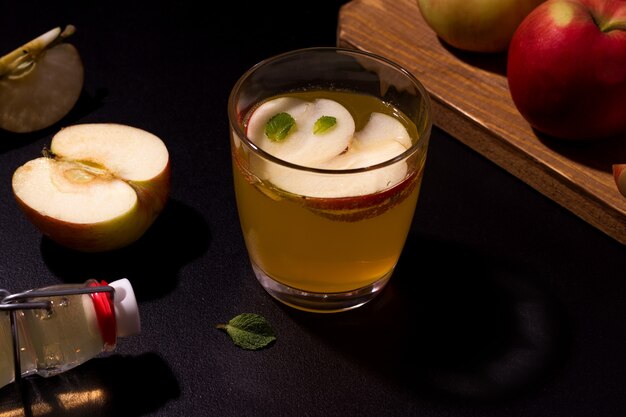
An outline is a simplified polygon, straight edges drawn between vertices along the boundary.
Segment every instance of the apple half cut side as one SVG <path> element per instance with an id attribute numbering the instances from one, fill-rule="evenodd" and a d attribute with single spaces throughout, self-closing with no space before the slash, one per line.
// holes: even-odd
<path id="1" fill-rule="evenodd" d="M 626 164 L 613 164 L 612 169 L 613 175 L 619 192 L 626 198 Z"/>
<path id="2" fill-rule="evenodd" d="M 74 125 L 61 129 L 52 139 L 49 155 L 31 160 L 18 168 L 12 178 L 13 192 L 18 203 L 28 219 L 46 236 L 65 247 L 84 252 L 102 252 L 122 248 L 138 240 L 148 229 L 163 209 L 169 197 L 170 185 L 170 166 L 168 150 L 160 138 L 146 131 L 130 126 L 108 123 Z"/>
<path id="3" fill-rule="evenodd" d="M 63 41 L 75 32 L 74 26 L 69 25 L 62 31 L 58 27 L 47 32 L 0 58 L 0 129 L 16 133 L 24 133 L 36 131 L 50 126 L 62 119 L 75 105 L 83 88 L 84 76 L 84 68 L 77 49 L 72 45 Z"/>

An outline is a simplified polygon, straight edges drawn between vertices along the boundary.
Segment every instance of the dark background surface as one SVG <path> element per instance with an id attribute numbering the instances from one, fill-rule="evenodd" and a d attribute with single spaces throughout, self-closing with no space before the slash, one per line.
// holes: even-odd
<path id="1" fill-rule="evenodd" d="M 28 378 L 22 400 L 11 385 L 0 390 L 0 414 L 17 409 L 26 415 L 113 416 L 539 416 L 621 416 L 626 415 L 626 251 L 624 247 L 441 131 L 433 131 L 422 192 L 410 235 L 395 276 L 379 298 L 358 311 L 333 315 L 314 315 L 297 312 L 273 302 L 256 281 L 248 261 L 239 226 L 232 187 L 226 106 L 229 90 L 243 71 L 266 57 L 295 48 L 334 45 L 340 0 L 298 4 L 226 2 L 201 11 L 203 2 L 98 2 L 88 6 L 56 2 L 21 1 L 5 5 L 0 16 L 0 54 L 4 54 L 53 27 L 73 23 L 78 31 L 70 40 L 80 51 L 86 70 L 84 93 L 73 112 L 52 128 L 26 135 L 0 134 L 0 286 L 13 292 L 51 284 L 128 277 L 135 288 L 142 318 L 142 334 L 120 341 L 116 350 L 54 378 Z M 114 253 L 87 255 L 66 250 L 45 238 L 24 218 L 13 199 L 10 182 L 14 169 L 39 153 L 61 126 L 86 122 L 113 122 L 133 125 L 159 135 L 169 148 L 173 171 L 171 198 L 165 211 L 145 236 L 133 246 Z M 270 348 L 254 352 L 240 350 L 215 326 L 242 312 L 262 313 L 273 326 L 279 339 Z"/>

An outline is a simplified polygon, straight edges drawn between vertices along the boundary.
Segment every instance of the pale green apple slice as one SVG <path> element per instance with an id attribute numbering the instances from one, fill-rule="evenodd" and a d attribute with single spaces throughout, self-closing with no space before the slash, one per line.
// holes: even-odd
<path id="1" fill-rule="evenodd" d="M 74 32 L 74 26 L 69 26 L 62 32 L 60 28 L 55 28 L 0 58 L 0 129 L 18 133 L 32 132 L 51 126 L 65 116 L 75 105 L 82 90 L 84 79 L 84 68 L 77 49 L 72 45 L 63 41 Z"/>
<path id="2" fill-rule="evenodd" d="M 248 123 L 247 130 L 248 137 L 262 149 L 274 156 L 285 161 L 300 165 L 314 167 L 344 152 L 348 147 L 355 131 L 355 123 L 349 111 L 340 104 L 332 100 L 320 99 L 311 102 L 291 97 L 281 97 L 264 103 L 253 112 Z M 288 134 L 282 140 L 273 140 L 268 137 L 265 128 L 272 117 L 281 113 L 287 113 L 293 118 L 294 124 Z M 315 123 L 324 116 L 330 116 L 335 118 L 335 125 L 323 133 L 315 134 Z"/>
<path id="3" fill-rule="evenodd" d="M 360 196 L 375 193 L 391 187 L 404 179 L 407 173 L 407 165 L 405 161 L 399 161 L 390 165 L 365 172 L 337 174 L 331 173 L 308 172 L 274 164 L 266 161 L 260 170 L 262 176 L 277 187 L 297 195 L 319 198 L 334 198 Z M 373 113 L 363 129 L 355 133 L 348 141 L 348 147 L 341 151 L 336 150 L 331 156 L 317 163 L 314 167 L 329 170 L 343 170 L 370 167 L 385 162 L 405 152 L 411 145 L 411 139 L 405 127 L 396 118 L 380 113 Z M 317 138 L 317 148 L 325 147 L 325 138 Z M 325 115 L 335 116 L 332 112 Z M 315 152 L 315 146 L 310 149 Z M 341 119 L 337 118 L 337 125 Z"/>
<path id="4" fill-rule="evenodd" d="M 150 226 L 165 206 L 169 194 L 170 180 L 169 152 L 162 140 L 149 132 L 129 126 L 116 124 L 83 124 L 63 128 L 51 141 L 50 156 L 34 159 L 19 167 L 14 173 L 12 181 L 14 195 L 28 219 L 46 235 L 60 244 L 76 250 L 91 252 L 108 251 L 126 246 L 138 240 Z"/>
<path id="5" fill-rule="evenodd" d="M 370 167 L 392 159 L 406 151 L 412 144 L 409 133 L 402 123 L 393 117 L 382 113 L 375 112 L 370 115 L 368 122 L 362 130 L 356 132 L 348 150 L 324 164 L 323 168 L 339 170 Z M 327 191 L 329 196 L 339 197 L 372 194 L 390 187 L 400 182 L 407 176 L 407 165 L 405 161 L 399 161 L 393 164 L 367 172 L 347 176 L 344 181 L 337 182 L 338 187 L 334 187 Z"/>
<path id="6" fill-rule="evenodd" d="M 403 146 L 405 150 L 412 146 L 412 140 L 405 126 L 394 117 L 378 112 L 373 112 L 370 116 L 367 124 L 363 129 L 356 133 L 355 138 L 360 147 L 366 147 L 378 144 L 382 142 L 394 141 Z"/>
<path id="7" fill-rule="evenodd" d="M 412 143 L 410 135 L 402 123 L 393 117 L 382 113 L 375 112 L 370 115 L 368 122 L 362 130 L 356 132 L 350 147 L 347 151 L 327 162 L 321 167 L 331 169 L 348 169 L 369 167 L 389 160 L 399 155 L 411 147 Z M 380 182 L 386 183 L 394 183 L 402 179 L 406 171 L 406 165 L 389 166 L 392 169 L 379 170 L 378 174 L 383 177 Z M 396 170 L 396 175 L 388 175 Z"/>
<path id="8" fill-rule="evenodd" d="M 352 197 L 373 194 L 391 187 L 405 179 L 407 172 L 407 164 L 403 160 L 393 164 L 368 171 L 355 173 L 331 174 L 297 171 L 285 167 L 273 165 L 268 166 L 266 173 L 270 181 L 279 188 L 298 195 L 319 198 L 331 198 Z M 325 164 L 323 168 L 331 170 L 341 170 L 371 166 L 395 157 L 407 149 L 393 140 L 375 146 L 357 151 L 352 149 Z"/>

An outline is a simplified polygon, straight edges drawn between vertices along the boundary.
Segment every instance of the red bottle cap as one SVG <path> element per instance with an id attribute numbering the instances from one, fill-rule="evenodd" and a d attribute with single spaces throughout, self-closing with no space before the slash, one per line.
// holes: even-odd
<path id="1" fill-rule="evenodd" d="M 110 292 L 98 292 L 90 294 L 93 301 L 99 328 L 101 333 L 106 351 L 115 348 L 117 336 L 116 321 L 114 307 L 113 298 Z M 107 286 L 108 282 L 102 281 L 99 283 L 94 281 L 89 284 L 90 287 Z"/>

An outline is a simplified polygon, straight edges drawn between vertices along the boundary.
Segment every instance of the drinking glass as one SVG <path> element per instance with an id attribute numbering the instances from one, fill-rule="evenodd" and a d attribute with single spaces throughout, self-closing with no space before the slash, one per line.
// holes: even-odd
<path id="1" fill-rule="evenodd" d="M 315 47 L 286 52 L 258 63 L 243 74 L 233 87 L 228 101 L 234 186 L 241 228 L 252 268 L 258 281 L 269 294 L 281 302 L 298 309 L 314 312 L 338 312 L 352 309 L 367 303 L 383 290 L 390 278 L 402 252 L 413 218 L 424 170 L 432 122 L 430 99 L 423 86 L 411 73 L 389 59 L 363 51 L 331 47 Z M 291 95 L 338 98 L 354 114 L 357 129 L 367 122 L 371 103 L 382 112 L 401 120 L 410 136 L 408 148 L 398 155 L 372 165 L 354 168 L 332 169 L 300 165 L 274 156 L 249 137 L 247 131 L 250 116 L 261 103 L 284 94 Z M 358 114 L 365 108 L 367 114 Z"/>

